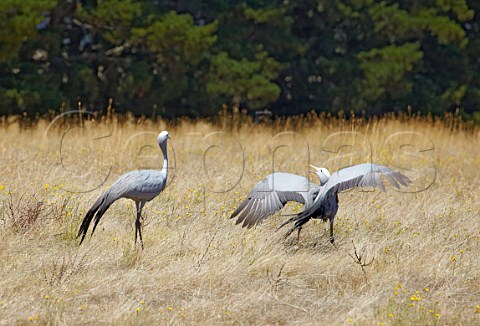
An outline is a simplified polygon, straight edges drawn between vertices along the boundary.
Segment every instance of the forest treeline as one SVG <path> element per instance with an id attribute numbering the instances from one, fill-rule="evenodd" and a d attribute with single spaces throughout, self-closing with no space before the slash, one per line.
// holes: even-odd
<path id="1" fill-rule="evenodd" d="M 184 116 L 208 116 L 216 114 L 223 105 L 234 106 L 251 111 L 268 108 L 276 115 L 300 114 L 312 110 L 335 112 L 340 110 L 371 114 L 404 110 L 410 106 L 416 111 L 438 114 L 459 109 L 465 117 L 480 119 L 480 0 L 400 0 L 396 1 L 350 0 L 245 1 L 215 0 L 164 1 L 156 0 L 0 0 L 0 115 L 21 114 L 33 116 L 55 110 L 76 109 L 79 103 L 88 110 L 104 110 L 111 98 L 117 112 L 132 112 L 137 115 L 170 117 Z"/>

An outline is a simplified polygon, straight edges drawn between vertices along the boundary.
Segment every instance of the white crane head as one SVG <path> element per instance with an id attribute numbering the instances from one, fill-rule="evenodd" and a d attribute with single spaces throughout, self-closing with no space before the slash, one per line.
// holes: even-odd
<path id="1" fill-rule="evenodd" d="M 159 145 L 162 145 L 160 144 L 166 143 L 167 139 L 171 138 L 170 137 L 168 131 L 163 131 L 159 133 L 157 140 Z"/>
<path id="2" fill-rule="evenodd" d="M 329 179 L 331 175 L 331 173 L 327 170 L 329 169 L 313 166 L 315 165 L 311 165 L 309 166 L 316 170 L 309 172 L 316 174 L 318 177 L 320 181 L 320 185 L 322 185 L 323 186 Z"/>

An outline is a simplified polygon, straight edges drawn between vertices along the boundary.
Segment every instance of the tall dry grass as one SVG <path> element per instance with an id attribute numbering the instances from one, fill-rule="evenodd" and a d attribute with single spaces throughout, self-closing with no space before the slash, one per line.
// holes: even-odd
<path id="1" fill-rule="evenodd" d="M 113 116 L 89 118 L 65 117 L 51 123 L 42 120 L 28 126 L 24 122 L 5 119 L 1 123 L 0 155 L 0 324 L 84 324 L 88 323 L 143 324 L 366 324 L 480 324 L 480 132 L 451 116 L 438 120 L 413 116 L 389 116 L 368 121 L 311 115 L 255 125 L 246 116 L 224 114 L 215 122 L 182 120 L 171 123 Z M 400 170 L 415 181 L 407 192 L 396 192 L 389 186 L 386 193 L 354 190 L 340 195 L 340 207 L 335 224 L 336 247 L 329 243 L 323 223 L 314 220 L 304 227 L 300 242 L 282 238 L 286 230 L 274 231 L 288 217 L 277 215 L 255 229 L 244 230 L 227 218 L 258 180 L 274 170 L 307 175 L 307 163 L 324 166 L 331 170 L 371 160 Z M 167 128 L 173 138 L 168 148 L 171 162 L 168 188 L 144 208 L 144 250 L 134 247 L 134 202 L 123 199 L 114 204 L 103 218 L 95 234 L 80 247 L 75 236 L 83 216 L 103 190 L 124 172 L 142 168 L 161 168 L 162 158 L 156 142 L 156 133 Z M 299 205 L 289 205 L 282 214 L 300 211 Z"/>

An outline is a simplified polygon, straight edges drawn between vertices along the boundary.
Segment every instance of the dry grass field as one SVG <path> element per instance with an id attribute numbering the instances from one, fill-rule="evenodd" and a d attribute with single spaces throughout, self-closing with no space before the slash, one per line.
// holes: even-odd
<path id="1" fill-rule="evenodd" d="M 224 115 L 215 123 L 204 121 L 179 121 L 172 123 L 111 117 L 96 120 L 65 116 L 50 122 L 41 120 L 28 127 L 11 119 L 1 120 L 0 157 L 0 324 L 99 324 L 220 325 L 268 324 L 327 325 L 480 325 L 480 132 L 450 116 L 441 121 L 415 117 L 388 117 L 366 121 L 312 116 L 284 119 L 271 123 L 254 124 L 244 117 Z M 255 184 L 274 170 L 307 175 L 309 163 L 335 171 L 341 167 L 369 161 L 384 164 L 409 176 L 415 183 L 402 192 L 388 185 L 386 193 L 373 189 L 353 190 L 340 195 L 340 207 L 335 223 L 336 247 L 329 243 L 322 221 L 310 221 L 303 229 L 299 243 L 294 235 L 284 241 L 285 228 L 276 233 L 276 228 L 289 217 L 283 215 L 300 211 L 302 206 L 293 204 L 254 229 L 244 230 L 228 217 Z M 162 158 L 155 136 L 163 129 L 168 129 L 172 138 L 168 146 L 170 162 L 169 183 L 164 192 L 145 206 L 143 233 L 145 249 L 134 246 L 135 204 L 128 199 L 119 200 L 107 211 L 93 237 L 88 236 L 81 246 L 75 236 L 82 218 L 99 195 L 123 173 L 136 169 L 161 168 Z"/>

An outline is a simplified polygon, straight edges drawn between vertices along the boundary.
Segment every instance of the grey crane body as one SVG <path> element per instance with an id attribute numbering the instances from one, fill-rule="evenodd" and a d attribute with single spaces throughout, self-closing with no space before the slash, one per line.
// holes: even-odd
<path id="1" fill-rule="evenodd" d="M 293 227 L 288 231 L 285 237 L 288 237 L 294 230 L 298 230 L 298 240 L 303 225 L 311 219 L 321 219 L 325 221 L 329 221 L 330 231 L 330 241 L 334 244 L 333 227 L 334 220 L 339 207 L 338 194 L 343 191 L 357 187 L 365 187 L 370 186 L 380 188 L 383 192 L 385 189 L 379 176 L 384 175 L 394 187 L 399 189 L 400 185 L 407 186 L 411 181 L 405 176 L 384 166 L 371 163 L 365 163 L 342 169 L 330 175 L 329 171 L 323 168 L 314 167 L 316 171 L 312 171 L 320 178 L 320 186 L 313 184 L 308 185 L 311 190 L 304 193 L 306 199 L 302 202 L 299 197 L 291 195 L 286 199 L 299 202 L 304 204 L 304 211 L 295 215 L 280 226 L 279 229 L 290 223 L 295 223 Z M 237 224 L 245 220 L 243 226 L 251 227 L 256 224 L 259 223 L 269 216 L 280 210 L 286 202 L 280 207 L 273 209 L 269 205 L 258 203 L 268 197 L 264 194 L 263 197 L 255 196 L 259 189 L 266 189 L 258 185 L 267 184 L 272 175 L 269 175 L 254 188 L 247 198 L 232 215 L 231 218 L 238 216 Z M 291 174 L 286 174 L 288 177 L 277 177 L 275 185 L 276 189 L 270 188 L 266 188 L 272 193 L 278 193 L 280 188 L 283 192 L 288 192 L 288 189 L 292 189 L 291 180 L 302 180 L 307 178 Z M 257 214 L 259 210 L 262 214 Z"/>
<path id="2" fill-rule="evenodd" d="M 168 170 L 167 141 L 169 137 L 168 132 L 164 131 L 159 134 L 157 140 L 164 157 L 164 162 L 162 170 L 144 170 L 132 171 L 124 174 L 107 189 L 97 200 L 87 213 L 78 231 L 77 237 L 82 236 L 80 244 L 83 242 L 93 217 L 95 217 L 95 220 L 91 235 L 93 234 L 101 218 L 109 207 L 116 201 L 121 198 L 125 198 L 133 200 L 136 205 L 135 238 L 135 244 L 137 240 L 137 235 L 139 235 L 142 247 L 143 249 L 143 242 L 141 228 L 141 213 L 145 204 L 155 198 L 165 187 L 167 180 Z"/>

